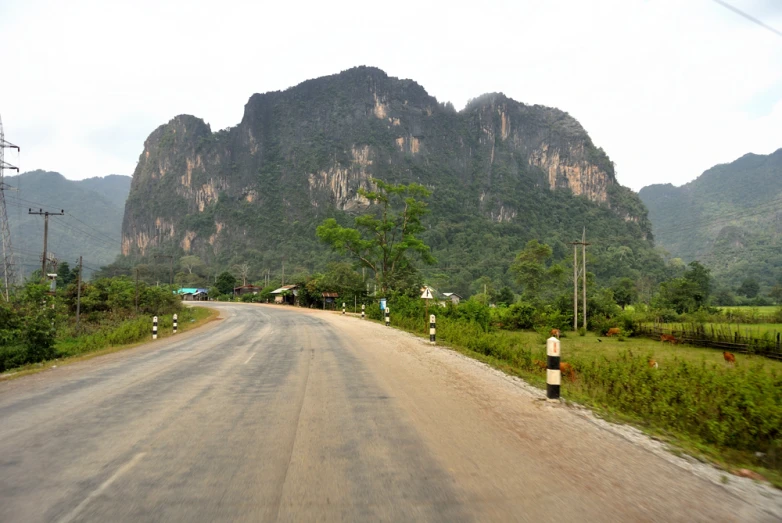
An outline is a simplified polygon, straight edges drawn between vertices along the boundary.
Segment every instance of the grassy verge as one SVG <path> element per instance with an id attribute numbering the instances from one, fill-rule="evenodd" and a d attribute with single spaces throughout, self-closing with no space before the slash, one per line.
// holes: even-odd
<path id="1" fill-rule="evenodd" d="M 574 382 L 563 381 L 562 394 L 565 399 L 589 406 L 605 419 L 633 424 L 653 436 L 699 459 L 710 461 L 729 471 L 743 467 L 758 472 L 778 488 L 782 486 L 782 363 L 759 357 L 737 355 L 736 365 L 726 364 L 720 351 L 680 345 L 674 346 L 646 339 L 619 339 L 569 333 L 561 340 L 563 361 L 571 363 L 578 373 Z M 484 332 L 478 325 L 438 318 L 438 341 L 507 373 L 524 379 L 534 386 L 545 387 L 545 372 L 536 366 L 535 360 L 545 361 L 545 335 L 533 332 L 503 331 Z M 397 317 L 394 325 L 415 334 L 424 336 L 428 334 L 423 321 Z M 649 366 L 650 358 L 658 363 L 657 369 Z"/>
<path id="2" fill-rule="evenodd" d="M 58 355 L 56 359 L 15 368 L 0 374 L 0 379 L 13 379 L 45 370 L 53 363 L 59 366 L 123 350 L 151 341 L 151 317 L 139 317 L 117 325 L 105 326 L 82 336 L 72 336 L 57 340 L 55 347 Z M 220 311 L 202 307 L 185 307 L 178 315 L 178 334 L 217 319 Z M 158 339 L 166 338 L 173 335 L 172 316 L 160 316 L 159 320 Z"/>

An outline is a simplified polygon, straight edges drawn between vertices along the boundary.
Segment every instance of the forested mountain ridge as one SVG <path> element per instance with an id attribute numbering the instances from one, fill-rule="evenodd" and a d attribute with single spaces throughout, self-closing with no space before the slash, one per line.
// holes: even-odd
<path id="1" fill-rule="evenodd" d="M 710 268 L 716 280 L 736 289 L 745 279 L 753 279 L 767 288 L 782 282 L 782 176 L 782 148 L 769 155 L 747 154 L 733 162 L 712 167 L 692 182 L 677 188 L 669 184 L 644 187 L 639 194 L 648 208 L 658 244 L 673 256 L 681 258 L 686 262 L 697 259 Z"/>
<path id="2" fill-rule="evenodd" d="M 202 119 L 183 114 L 156 129 L 146 140 L 135 171 L 123 221 L 122 253 L 133 258 L 162 252 L 200 255 L 207 263 L 223 265 L 246 259 L 259 270 L 278 267 L 283 258 L 310 270 L 334 256 L 315 239 L 315 227 L 329 216 L 347 224 L 366 204 L 356 192 L 373 177 L 396 183 L 418 182 L 432 190 L 429 230 L 425 235 L 440 263 L 441 277 L 463 289 L 481 275 L 504 281 L 514 253 L 533 237 L 549 243 L 560 258 L 571 250 L 567 244 L 580 236 L 582 226 L 588 225 L 591 239 L 606 238 L 594 246 L 594 257 L 609 256 L 616 267 L 604 271 L 638 274 L 647 261 L 659 268 L 661 263 L 651 250 L 651 225 L 638 195 L 616 183 L 612 162 L 575 119 L 559 109 L 526 105 L 495 93 L 475 98 L 461 111 L 439 102 L 414 81 L 394 78 L 375 68 L 359 67 L 334 75 L 307 81 L 284 91 L 252 95 L 239 125 L 214 133 Z M 622 245 L 633 254 L 616 255 L 615 250 Z"/>
<path id="3" fill-rule="evenodd" d="M 43 233 L 43 216 L 28 215 L 28 209 L 56 212 L 65 209 L 65 216 L 50 216 L 48 251 L 52 252 L 60 261 L 67 261 L 72 267 L 79 256 L 83 254 L 87 273 L 91 273 L 93 269 L 112 262 L 120 252 L 121 227 L 125 201 L 130 189 L 130 176 L 112 175 L 81 180 L 70 180 L 55 172 L 36 170 L 16 176 L 6 176 L 5 180 L 13 190 L 6 191 L 7 211 L 16 258 L 24 274 L 29 274 L 36 268 L 40 268 Z"/>

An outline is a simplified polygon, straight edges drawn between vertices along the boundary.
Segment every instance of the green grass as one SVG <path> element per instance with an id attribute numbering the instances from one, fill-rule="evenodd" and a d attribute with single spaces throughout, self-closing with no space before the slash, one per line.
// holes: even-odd
<path id="1" fill-rule="evenodd" d="M 576 382 L 563 381 L 562 393 L 564 398 L 589 406 L 605 417 L 615 421 L 628 422 L 689 453 L 715 462 L 727 469 L 744 468 L 756 470 L 778 487 L 782 487 L 782 363 L 757 356 L 736 355 L 736 365 L 726 364 L 721 351 L 683 345 L 671 345 L 648 339 L 599 337 L 591 333 L 584 336 L 566 332 L 561 341 L 562 359 L 575 367 L 577 374 Z M 545 333 L 497 331 L 484 332 L 478 325 L 438 318 L 438 341 L 470 356 L 541 387 L 545 386 L 545 372 L 536 366 L 534 360 L 545 361 Z M 417 334 L 426 335 L 423 321 L 396 317 L 395 325 Z M 654 359 L 660 367 L 650 368 L 648 359 Z M 762 459 L 755 456 L 758 451 L 766 454 Z"/>
<path id="2" fill-rule="evenodd" d="M 118 324 L 101 326 L 81 336 L 69 336 L 57 340 L 55 346 L 58 356 L 55 360 L 58 366 L 132 347 L 140 343 L 151 341 L 152 320 L 151 316 L 124 321 Z M 192 329 L 216 318 L 220 314 L 216 310 L 203 307 L 185 307 L 178 315 L 178 333 Z M 15 378 L 40 371 L 49 367 L 48 362 L 40 362 L 8 370 L 0 375 L 4 377 L 11 376 Z M 159 316 L 158 340 L 173 335 L 172 316 Z"/>
<path id="3" fill-rule="evenodd" d="M 708 335 L 712 332 L 730 337 L 738 331 L 739 336 L 760 339 L 775 336 L 777 332 L 782 333 L 782 323 L 759 323 L 755 324 L 729 323 L 707 323 L 702 324 L 705 331 Z M 692 330 L 692 323 L 672 322 L 673 323 L 656 324 L 648 323 L 643 326 L 657 326 L 666 332 L 670 332 L 686 330 Z"/>
<path id="4" fill-rule="evenodd" d="M 776 313 L 779 309 L 779 305 L 773 306 L 736 306 L 718 307 L 718 309 L 724 312 L 741 312 L 746 313 L 755 310 L 759 314 L 770 315 Z"/>

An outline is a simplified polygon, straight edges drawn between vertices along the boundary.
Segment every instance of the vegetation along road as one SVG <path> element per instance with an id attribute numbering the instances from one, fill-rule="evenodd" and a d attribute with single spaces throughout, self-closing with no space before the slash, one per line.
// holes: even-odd
<path id="1" fill-rule="evenodd" d="M 544 402 L 521 383 L 454 352 L 430 345 L 412 335 L 371 322 L 321 311 L 248 304 L 216 304 L 224 319 L 166 340 L 0 384 L 0 521 L 361 521 L 777 521 L 779 505 L 760 504 L 684 468 L 572 408 Z"/>

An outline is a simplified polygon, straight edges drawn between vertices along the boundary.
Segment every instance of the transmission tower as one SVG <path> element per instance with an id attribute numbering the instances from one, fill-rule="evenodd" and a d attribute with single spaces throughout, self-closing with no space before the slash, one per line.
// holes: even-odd
<path id="1" fill-rule="evenodd" d="M 7 187 L 4 181 L 3 170 L 15 170 L 19 173 L 19 168 L 5 162 L 4 157 L 4 150 L 7 148 L 13 148 L 20 152 L 19 147 L 5 140 L 1 117 L 0 117 L 0 233 L 2 237 L 3 272 L 4 296 L 5 300 L 9 302 L 9 290 L 10 286 L 16 283 L 15 266 L 9 226 L 4 196 L 4 192 Z"/>

